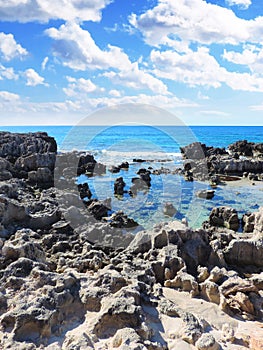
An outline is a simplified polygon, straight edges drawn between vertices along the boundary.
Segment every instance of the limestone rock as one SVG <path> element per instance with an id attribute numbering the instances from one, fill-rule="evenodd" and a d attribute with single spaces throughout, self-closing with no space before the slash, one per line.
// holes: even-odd
<path id="1" fill-rule="evenodd" d="M 219 350 L 220 346 L 219 345 L 216 341 L 214 337 L 210 334 L 202 334 L 202 335 L 195 344 L 198 350 Z"/>

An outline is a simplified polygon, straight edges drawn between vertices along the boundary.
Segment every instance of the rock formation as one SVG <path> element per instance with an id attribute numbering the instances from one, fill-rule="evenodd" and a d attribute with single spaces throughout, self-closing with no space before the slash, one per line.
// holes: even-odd
<path id="1" fill-rule="evenodd" d="M 155 225 L 151 230 L 141 231 L 135 234 L 133 229 L 138 227 L 137 223 L 122 212 L 112 212 L 110 198 L 102 201 L 92 197 L 88 184 L 75 185 L 75 192 L 64 182 L 62 187 L 44 186 L 36 181 L 32 186 L 29 173 L 40 169 L 20 164 L 32 164 L 25 159 L 39 150 L 40 154 L 50 154 L 52 160 L 56 152 L 55 143 L 45 134 L 17 136 L 3 133 L 3 139 L 18 140 L 11 146 L 1 140 L 0 154 L 3 174 L 0 186 L 0 349 L 45 349 L 49 350 L 88 349 L 153 349 L 157 350 L 172 349 L 262 349 L 263 333 L 261 326 L 263 318 L 263 241 L 262 237 L 263 209 L 243 219 L 243 227 L 247 227 L 244 233 L 237 233 L 236 229 L 241 222 L 236 211 L 229 207 L 214 208 L 208 220 L 201 229 L 192 229 L 177 221 Z M 57 173 L 61 174 L 64 165 L 64 181 L 68 173 L 71 179 L 72 164 L 65 162 L 72 156 L 79 168 L 90 176 L 98 174 L 93 158 L 86 155 L 78 161 L 79 153 L 71 153 L 59 164 L 53 167 L 61 167 Z M 140 169 L 138 176 L 146 183 L 147 188 L 150 184 L 150 173 Z M 48 160 L 45 168 L 53 171 Z M 24 140 L 28 140 L 28 152 Z M 6 172 L 11 172 L 9 179 Z"/>

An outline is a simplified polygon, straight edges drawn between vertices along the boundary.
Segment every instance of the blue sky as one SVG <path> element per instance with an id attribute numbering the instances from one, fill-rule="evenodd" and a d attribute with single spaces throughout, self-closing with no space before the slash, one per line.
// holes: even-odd
<path id="1" fill-rule="evenodd" d="M 189 125 L 262 125 L 263 107 L 263 0 L 10 0 L 0 0 L 0 125 L 21 125 L 76 124 L 91 113 L 105 107 L 126 103 L 140 103 L 153 105 L 173 113 L 185 123 Z"/>

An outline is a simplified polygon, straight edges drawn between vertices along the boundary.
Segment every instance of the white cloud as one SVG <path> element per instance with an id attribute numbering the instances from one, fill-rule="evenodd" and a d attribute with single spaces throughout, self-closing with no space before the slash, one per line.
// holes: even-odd
<path id="1" fill-rule="evenodd" d="M 130 18 L 130 23 L 136 28 L 141 31 L 144 36 L 145 40 L 149 45 L 158 46 L 161 44 L 165 44 L 171 47 L 177 46 L 176 49 L 181 52 L 185 51 L 187 43 L 196 42 L 204 44 L 223 43 L 237 44 L 241 42 L 258 42 L 262 41 L 263 21 L 263 17 L 259 17 L 254 20 L 247 20 L 237 17 L 232 10 L 201 0 L 159 0 L 157 5 L 153 8 L 140 15 L 133 14 Z M 185 47 L 180 51 L 180 45 Z"/>
<path id="2" fill-rule="evenodd" d="M 80 94 L 87 94 L 97 92 L 103 92 L 104 90 L 103 88 L 99 88 L 89 79 L 80 78 L 78 79 L 71 77 L 67 77 L 67 79 L 69 83 L 67 88 L 63 88 L 64 93 L 68 96 L 71 97 L 76 96 L 80 96 Z"/>
<path id="3" fill-rule="evenodd" d="M 8 92 L 9 91 L 0 91 L 0 102 L 16 102 L 20 100 L 20 96 L 16 94 Z"/>
<path id="4" fill-rule="evenodd" d="M 242 9 L 248 9 L 252 2 L 251 0 L 226 0 L 226 3 L 230 5 L 230 6 L 234 6 L 234 5 L 238 6 Z"/>
<path id="5" fill-rule="evenodd" d="M 30 68 L 31 69 L 27 69 L 24 73 L 24 75 L 27 80 L 26 85 L 29 86 L 45 85 L 47 86 L 49 85 L 45 83 L 44 78 L 39 75 L 34 69 Z"/>
<path id="6" fill-rule="evenodd" d="M 207 86 L 217 88 L 221 86 L 222 78 L 222 73 L 225 72 L 224 68 L 221 68 L 215 58 L 209 54 L 209 49 L 202 47 L 195 52 L 191 50 L 188 54 L 181 55 L 173 51 L 165 51 L 163 52 L 155 50 L 151 52 L 151 59 L 155 67 L 154 72 L 158 77 L 169 79 L 171 80 L 185 83 L 191 86 Z"/>
<path id="7" fill-rule="evenodd" d="M 225 59 L 230 62 L 241 65 L 245 65 L 248 66 L 251 71 L 251 72 L 255 73 L 262 74 L 263 70 L 263 49 L 262 45 L 261 47 L 253 45 L 245 45 L 243 52 L 229 51 L 224 50 L 223 57 Z"/>
<path id="8" fill-rule="evenodd" d="M 96 44 L 88 31 L 84 30 L 77 24 L 69 21 L 68 23 L 61 25 L 59 29 L 53 28 L 46 29 L 46 34 L 57 41 L 54 47 L 54 55 L 62 59 L 64 65 L 76 70 L 97 69 L 106 69 L 110 67 L 118 68 L 120 69 L 130 63 L 128 56 L 118 47 L 108 45 L 108 50 L 101 50 Z"/>
<path id="9" fill-rule="evenodd" d="M 88 31 L 82 29 L 78 24 L 68 22 L 60 27 L 59 29 L 53 28 L 46 30 L 46 32 L 49 36 L 57 41 L 54 47 L 54 55 L 62 59 L 63 64 L 75 70 L 97 69 L 102 70 L 113 69 L 116 71 L 107 72 L 104 75 L 116 82 L 136 89 L 149 89 L 156 93 L 167 94 L 167 88 L 164 83 L 150 74 L 140 69 L 137 62 L 132 63 L 127 55 L 119 47 L 108 45 L 107 50 L 101 50 L 96 44 Z"/>
<path id="10" fill-rule="evenodd" d="M 113 89 L 109 91 L 109 95 L 115 97 L 120 97 L 121 96 L 121 92 L 115 89 Z"/>
<path id="11" fill-rule="evenodd" d="M 0 2 L 0 20 L 5 21 L 9 21 L 30 22 L 34 21 L 47 22 L 51 19 L 73 20 L 76 19 L 83 21 L 91 20 L 92 21 L 100 21 L 101 17 L 101 10 L 107 6 L 112 0 L 9 0 Z"/>
<path id="12" fill-rule="evenodd" d="M 49 57 L 45 57 L 42 62 L 41 65 L 41 69 L 44 70 L 46 69 L 46 66 L 49 60 Z"/>
<path id="13" fill-rule="evenodd" d="M 220 65 L 213 56 L 209 54 L 209 49 L 205 47 L 201 47 L 196 52 L 192 51 L 186 54 L 181 55 L 175 52 L 170 50 L 162 52 L 155 50 L 151 51 L 151 60 L 155 66 L 154 73 L 159 77 L 185 83 L 192 87 L 197 86 L 202 86 L 218 88 L 224 83 L 234 90 L 263 92 L 263 77 L 257 74 L 230 72 Z"/>
<path id="14" fill-rule="evenodd" d="M 3 66 L 4 65 L 0 64 L 0 80 L 6 79 L 11 80 L 16 80 L 18 79 L 18 75 L 15 73 L 13 68 L 11 67 L 8 68 Z"/>
<path id="15" fill-rule="evenodd" d="M 6 34 L 2 32 L 0 34 L 0 52 L 4 59 L 8 61 L 16 57 L 20 57 L 20 58 L 28 54 L 27 50 L 22 47 L 21 45 L 16 42 L 13 35 L 11 34 Z"/>
<path id="16" fill-rule="evenodd" d="M 115 72 L 107 72 L 103 74 L 117 84 L 121 84 L 130 88 L 137 89 L 149 89 L 155 93 L 167 95 L 168 91 L 166 86 L 161 80 L 157 79 L 150 74 L 139 69 L 137 62 L 127 65 L 127 68 L 117 73 Z"/>

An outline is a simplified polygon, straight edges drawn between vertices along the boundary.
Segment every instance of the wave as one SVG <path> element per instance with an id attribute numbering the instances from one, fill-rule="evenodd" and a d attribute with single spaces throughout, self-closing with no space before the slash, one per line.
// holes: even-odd
<path id="1" fill-rule="evenodd" d="M 126 151 L 115 151 L 103 149 L 104 150 L 92 151 L 97 160 L 105 163 L 118 162 L 126 161 L 131 162 L 135 159 L 139 159 L 151 162 L 174 162 L 174 161 L 178 162 L 182 160 L 182 156 L 180 152 L 165 152 L 155 151 L 157 152 L 151 151 L 136 151 L 132 152 Z"/>

